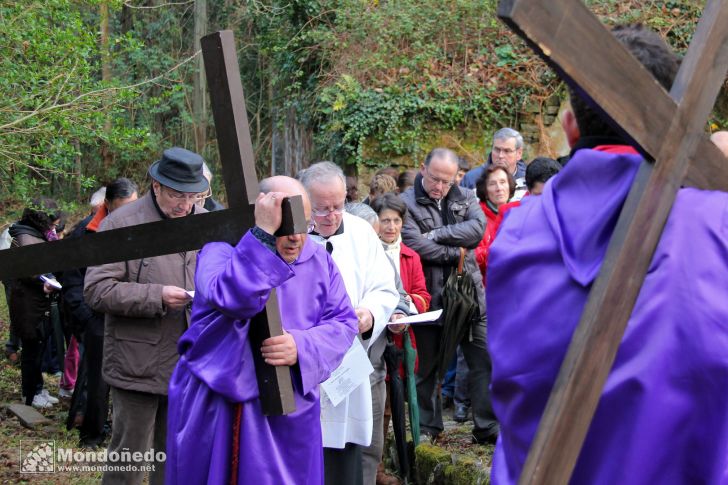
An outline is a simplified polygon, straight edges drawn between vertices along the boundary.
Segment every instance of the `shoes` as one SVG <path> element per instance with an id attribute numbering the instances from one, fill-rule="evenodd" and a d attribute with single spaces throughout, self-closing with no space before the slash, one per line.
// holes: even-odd
<path id="1" fill-rule="evenodd" d="M 453 416 L 454 421 L 461 423 L 466 422 L 468 418 L 469 408 L 466 404 L 455 404 L 455 410 Z"/>
<path id="2" fill-rule="evenodd" d="M 392 475 L 387 474 L 382 463 L 380 463 L 377 470 L 376 479 L 376 485 L 400 485 L 400 480 L 396 477 Z"/>
<path id="3" fill-rule="evenodd" d="M 32 402 L 32 406 L 38 409 L 45 409 L 53 407 L 53 403 L 47 400 L 44 395 L 40 393 L 35 395 Z"/>
<path id="4" fill-rule="evenodd" d="M 433 431 L 421 429 L 420 437 L 420 441 L 425 443 L 432 444 L 436 443 L 440 435 L 441 431 Z"/>
<path id="5" fill-rule="evenodd" d="M 58 394 L 59 398 L 67 399 L 71 399 L 73 395 L 73 389 L 68 390 L 68 389 L 63 388 L 59 388 L 59 390 Z"/>
<path id="6" fill-rule="evenodd" d="M 48 393 L 47 389 L 42 389 L 39 395 L 43 396 L 45 400 L 52 404 L 56 404 L 59 402 L 58 398 L 57 398 L 53 396 Z"/>
<path id="7" fill-rule="evenodd" d="M 472 439 L 472 444 L 487 445 L 495 445 L 498 437 L 498 432 L 485 436 L 473 434 Z"/>
<path id="8" fill-rule="evenodd" d="M 12 350 L 6 349 L 5 354 L 8 360 L 13 364 L 17 364 L 19 361 L 19 357 L 17 352 Z"/>

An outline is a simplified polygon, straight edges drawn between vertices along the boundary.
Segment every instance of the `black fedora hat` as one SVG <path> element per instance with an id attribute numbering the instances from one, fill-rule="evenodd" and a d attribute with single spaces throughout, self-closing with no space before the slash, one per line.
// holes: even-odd
<path id="1" fill-rule="evenodd" d="M 200 155 L 180 147 L 174 147 L 164 151 L 161 159 L 153 163 L 149 169 L 149 175 L 161 184 L 177 191 L 182 192 L 198 193 L 206 191 L 209 187 L 209 183 L 203 174 L 203 159 Z"/>

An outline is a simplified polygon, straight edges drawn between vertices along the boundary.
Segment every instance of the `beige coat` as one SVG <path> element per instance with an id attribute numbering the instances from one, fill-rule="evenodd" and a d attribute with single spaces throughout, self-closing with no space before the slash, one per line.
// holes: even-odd
<path id="1" fill-rule="evenodd" d="M 189 311 L 185 309 L 167 310 L 162 301 L 162 286 L 171 285 L 190 290 L 194 290 L 194 276 L 197 251 L 191 251 L 109 264 L 88 268 L 85 279 L 84 298 L 92 309 L 105 314 L 103 373 L 104 379 L 112 386 L 124 389 L 166 395 L 169 381 L 178 359 L 177 341 L 188 325 Z M 100 231 L 162 220 L 149 192 L 143 197 L 116 210 L 104 219 L 100 227 Z M 207 212 L 203 209 L 195 208 L 195 213 Z"/>

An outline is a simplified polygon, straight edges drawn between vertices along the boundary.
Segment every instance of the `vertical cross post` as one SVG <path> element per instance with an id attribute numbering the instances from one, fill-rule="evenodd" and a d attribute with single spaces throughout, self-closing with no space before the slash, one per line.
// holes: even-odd
<path id="1" fill-rule="evenodd" d="M 232 31 L 222 31 L 203 37 L 201 43 L 218 141 L 218 146 L 229 207 L 234 208 L 248 207 L 251 215 L 254 209 L 253 205 L 259 192 L 244 96 Z M 249 336 L 254 356 L 261 404 L 264 415 L 288 414 L 296 410 L 289 367 L 269 365 L 263 360 L 259 350 L 263 340 L 283 334 L 276 290 L 273 289 L 266 305 L 266 309 L 251 320 Z M 295 228 L 287 234 L 306 232 L 306 223 L 300 199 L 293 217 L 285 216 L 294 221 Z"/>

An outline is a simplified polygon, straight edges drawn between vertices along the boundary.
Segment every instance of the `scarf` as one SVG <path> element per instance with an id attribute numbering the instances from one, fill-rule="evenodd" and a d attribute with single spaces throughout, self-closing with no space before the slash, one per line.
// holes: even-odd
<path id="1" fill-rule="evenodd" d="M 394 265 L 398 274 L 400 274 L 400 255 L 402 238 L 401 240 L 401 233 L 394 242 L 390 244 L 383 241 L 382 242 L 385 252 Z"/>

